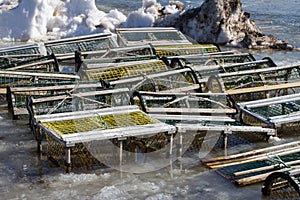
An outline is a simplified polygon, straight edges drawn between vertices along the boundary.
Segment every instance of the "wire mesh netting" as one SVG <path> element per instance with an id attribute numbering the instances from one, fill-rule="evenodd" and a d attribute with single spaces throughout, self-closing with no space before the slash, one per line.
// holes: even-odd
<path id="1" fill-rule="evenodd" d="M 187 39 L 179 32 L 175 30 L 168 31 L 168 30 L 163 31 L 151 30 L 149 29 L 145 31 L 135 31 L 133 30 L 128 32 L 126 31 L 118 31 L 118 39 L 126 43 L 121 45 L 130 45 L 130 43 L 137 42 L 149 43 L 157 41 L 186 41 L 187 43 Z"/>
<path id="2" fill-rule="evenodd" d="M 258 114 L 261 116 L 262 116 L 267 119 L 267 118 L 284 115 L 289 115 L 296 112 L 300 111 L 300 100 L 298 101 L 294 101 L 277 104 L 274 104 L 266 106 L 255 108 L 248 109 L 250 110 L 250 111 Z"/>
<path id="3" fill-rule="evenodd" d="M 91 70 L 87 70 L 86 73 L 87 73 L 90 80 L 104 80 L 109 81 L 116 80 L 122 78 L 126 78 L 135 76 L 139 76 L 142 73 L 148 74 L 156 72 L 164 71 L 168 69 L 167 65 L 162 61 L 161 60 L 149 61 L 151 60 L 142 62 L 140 62 L 136 64 L 132 63 L 127 65 L 121 66 L 112 67 L 108 65 L 107 68 L 102 68 Z"/>
<path id="4" fill-rule="evenodd" d="M 156 93 L 146 93 L 140 92 L 142 93 L 137 93 L 137 97 L 133 98 L 136 99 L 136 103 L 141 104 L 140 106 L 145 110 L 143 111 L 147 111 L 147 108 L 207 108 L 211 109 L 216 108 L 225 108 L 229 109 L 230 108 L 227 104 L 227 97 L 224 95 L 214 95 L 212 94 L 211 96 L 198 94 L 168 94 L 160 93 L 162 94 Z"/>
<path id="5" fill-rule="evenodd" d="M 235 63 L 241 63 L 254 61 L 256 59 L 250 54 L 239 54 L 227 53 L 229 54 L 201 55 L 190 55 L 182 56 L 168 57 L 171 61 L 175 62 L 176 59 L 181 61 L 183 65 L 187 65 L 197 69 L 197 65 L 218 65 L 222 66 L 226 64 Z"/>
<path id="6" fill-rule="evenodd" d="M 81 91 L 80 89 L 76 89 L 72 94 L 64 95 L 58 95 L 54 98 L 39 98 L 35 98 L 36 102 L 32 102 L 29 107 L 35 115 L 40 115 L 44 114 L 57 113 L 70 112 L 74 111 L 87 110 L 99 109 L 101 108 L 114 106 L 129 105 L 130 99 L 128 92 L 129 91 L 125 91 L 116 93 L 109 92 L 102 89 L 98 89 L 94 88 L 91 92 L 87 91 Z M 104 91 L 104 94 L 96 94 L 97 91 Z"/>
<path id="7" fill-rule="evenodd" d="M 31 45 L 23 45 L 8 47 L 4 48 L 0 48 L 0 56 L 10 55 L 14 55 L 29 54 L 40 54 L 39 46 L 34 44 L 29 44 Z"/>
<path id="8" fill-rule="evenodd" d="M 74 169 L 81 170 L 91 170 L 91 169 L 104 166 L 104 164 L 102 163 L 91 154 L 86 147 L 89 143 L 78 143 L 73 147 L 71 149 L 71 160 L 72 166 Z M 52 161 L 56 166 L 64 166 L 65 164 L 65 147 L 59 142 L 50 135 L 46 133 L 44 133 L 46 136 L 46 140 L 47 142 L 46 146 L 47 156 L 48 160 Z M 108 156 L 112 157 L 114 155 L 112 154 L 108 155 Z"/>
<path id="9" fill-rule="evenodd" d="M 266 154 L 266 159 L 261 159 L 256 161 L 243 163 L 244 164 L 237 164 L 217 169 L 217 172 L 223 176 L 234 182 L 238 183 L 238 179 L 239 180 L 249 177 L 252 177 L 273 172 L 277 170 L 284 169 L 284 167 L 287 171 L 289 169 L 293 169 L 293 165 L 286 165 L 283 163 L 289 163 L 295 161 L 299 157 L 300 153 L 296 152 L 297 153 L 292 153 L 278 157 L 278 156 L 271 154 Z M 248 171 L 247 173 L 245 172 Z M 242 173 L 237 173 L 240 172 Z"/>
<path id="10" fill-rule="evenodd" d="M 202 55 L 208 53 L 218 52 L 220 51 L 218 47 L 212 44 L 185 44 L 183 45 L 174 45 L 164 46 L 166 45 L 160 46 L 156 46 L 154 47 L 155 51 L 155 54 L 160 57 L 167 56 L 165 57 L 171 56 L 186 55 L 197 54 Z"/>
<path id="11" fill-rule="evenodd" d="M 19 70 L 23 70 L 37 72 L 43 71 L 52 72 L 57 72 L 59 71 L 59 67 L 55 57 L 54 55 L 49 55 L 49 56 L 29 57 L 27 57 L 27 59 L 16 61 L 12 63 L 9 63 L 5 65 L 1 65 L 0 68 L 1 70 L 4 69 L 10 70 L 14 69 Z"/>
<path id="12" fill-rule="evenodd" d="M 48 54 L 53 54 L 51 53 L 58 54 L 62 54 L 73 53 L 76 51 L 84 52 L 87 51 L 93 51 L 112 48 L 115 46 L 111 40 L 112 39 L 108 36 L 100 36 L 100 37 L 76 39 L 76 37 L 73 41 L 72 38 L 68 41 L 62 40 L 46 42 L 45 45 Z"/>
<path id="13" fill-rule="evenodd" d="M 69 81 L 74 81 L 79 79 L 79 76 L 78 76 L 74 74 L 70 73 L 48 72 L 37 72 L 17 71 L 8 71 L 0 70 L 0 83 L 1 87 L 4 87 L 16 84 L 22 84 L 43 83 L 53 83 Z"/>
<path id="14" fill-rule="evenodd" d="M 14 85 L 7 87 L 7 99 L 9 111 L 11 109 L 19 109 L 26 108 L 26 101 L 28 97 L 32 97 L 36 98 L 43 97 L 48 97 L 58 95 L 67 95 L 74 92 L 75 93 L 82 92 L 95 91 L 101 89 L 101 84 L 94 82 L 81 82 L 77 81 L 75 82 L 69 81 L 65 81 L 67 82 L 47 83 L 25 84 Z"/>
<path id="15" fill-rule="evenodd" d="M 300 66 L 289 66 L 285 68 L 270 68 L 270 70 L 260 71 L 255 72 L 254 70 L 251 74 L 242 74 L 240 75 L 238 74 L 230 76 L 222 77 L 222 79 L 224 83 L 226 89 L 233 89 L 249 87 L 253 87 L 265 85 L 276 85 L 284 83 L 292 82 L 296 82 L 299 80 L 300 74 Z"/>
<path id="16" fill-rule="evenodd" d="M 42 122 L 41 124 L 52 132 L 57 134 L 58 136 L 62 136 L 66 134 L 71 134 L 82 133 L 94 130 L 109 129 L 113 129 L 122 127 L 135 126 L 158 123 L 160 122 L 146 115 L 142 112 L 131 112 L 129 113 L 119 114 L 103 115 L 99 115 L 96 112 L 94 117 L 84 118 L 79 119 L 67 120 L 51 122 Z"/>

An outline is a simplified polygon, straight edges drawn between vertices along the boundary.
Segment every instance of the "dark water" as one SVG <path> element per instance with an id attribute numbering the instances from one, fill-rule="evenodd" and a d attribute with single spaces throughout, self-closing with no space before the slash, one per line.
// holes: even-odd
<path id="1" fill-rule="evenodd" d="M 40 158 L 36 152 L 36 144 L 31 133 L 26 119 L 14 121 L 7 115 L 4 98 L 1 98 L 2 103 L 0 115 L 0 195 L 0 199 L 106 199 L 145 199 L 149 200 L 164 199 L 218 199 L 222 200 L 231 199 L 264 199 L 261 194 L 261 183 L 241 188 L 237 187 L 229 181 L 213 171 L 209 170 L 200 163 L 199 152 L 195 151 L 187 152 L 182 161 L 178 160 L 164 168 L 151 172 L 139 174 L 125 173 L 112 169 L 105 169 L 83 173 L 77 173 L 65 174 L 63 168 L 58 168 L 50 164 L 44 155 Z M 294 44 L 299 47 L 300 39 L 299 1 L 293 0 L 282 1 L 278 0 L 260 0 L 256 1 L 243 1 L 244 9 L 251 13 L 251 17 L 256 20 L 262 29 L 269 34 L 273 34 Z M 285 64 L 299 62 L 300 52 L 266 51 L 251 51 L 257 59 L 267 56 L 271 57 L 277 64 Z M 141 1 L 134 0 L 120 1 L 97 0 L 98 6 L 108 10 L 115 8 L 125 12 L 138 9 L 142 5 Z M 235 152 L 244 151 L 268 145 L 267 143 L 262 143 L 240 145 L 228 148 L 227 152 L 219 150 L 218 155 L 229 154 Z M 198 6 L 202 1 L 186 1 L 191 6 Z M 296 136 L 284 140 L 299 140 Z M 213 152 L 208 156 L 216 156 Z M 168 1 L 159 1 L 163 4 Z"/>

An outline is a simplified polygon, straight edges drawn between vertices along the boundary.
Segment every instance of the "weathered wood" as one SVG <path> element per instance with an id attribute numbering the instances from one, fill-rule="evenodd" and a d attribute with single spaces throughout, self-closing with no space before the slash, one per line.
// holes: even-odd
<path id="1" fill-rule="evenodd" d="M 60 73 L 46 73 L 34 72 L 30 72 L 12 71 L 0 70 L 0 75 L 6 75 L 18 77 L 36 77 L 59 78 L 69 78 L 80 79 L 80 77 L 79 76 L 74 74 Z"/>
<path id="2" fill-rule="evenodd" d="M 266 155 L 255 155 L 257 156 L 252 156 L 248 158 L 243 158 L 232 161 L 219 162 L 211 163 L 206 163 L 206 165 L 213 169 L 215 169 L 230 166 L 239 164 L 243 164 L 252 162 L 264 160 L 268 159 L 268 156 Z M 287 150 L 286 149 L 280 150 L 276 152 L 272 152 L 278 156 L 288 155 L 288 154 L 300 152 L 300 148 L 298 147 L 294 147 L 296 148 L 291 148 Z"/>
<path id="3" fill-rule="evenodd" d="M 291 82 L 289 83 L 285 83 L 274 85 L 267 85 L 255 87 L 245 88 L 238 89 L 234 89 L 226 90 L 226 94 L 227 93 L 230 95 L 234 95 L 250 93 L 257 92 L 262 92 L 274 90 L 277 90 L 291 88 L 300 87 L 300 82 Z"/>
<path id="4" fill-rule="evenodd" d="M 211 114 L 213 115 L 210 117 L 215 117 L 213 114 L 225 114 L 223 115 L 230 114 L 235 114 L 237 110 L 233 109 L 229 109 L 223 108 L 219 109 L 215 108 L 164 108 L 148 107 L 147 110 L 147 112 L 152 113 L 157 113 L 176 114 L 174 113 L 189 114 L 191 115 L 196 114 Z"/>
<path id="5" fill-rule="evenodd" d="M 74 94 L 75 95 L 78 97 L 83 97 L 92 96 L 108 94 L 115 94 L 124 92 L 125 93 L 129 92 L 129 89 L 125 88 L 120 88 L 116 89 L 100 90 L 99 91 L 81 92 Z M 44 97 L 33 99 L 32 98 L 32 103 L 34 104 L 44 102 L 49 102 L 57 100 L 61 100 L 67 98 L 72 98 L 72 94 L 68 95 L 60 95 L 48 97 Z"/>
<path id="6" fill-rule="evenodd" d="M 259 182 L 264 181 L 271 173 L 278 172 L 284 172 L 290 170 L 290 168 L 286 168 L 278 170 L 277 170 L 270 172 L 265 173 L 253 176 L 245 178 L 242 178 L 235 181 L 236 184 L 240 186 L 244 186 Z M 297 166 L 293 166 L 293 169 L 299 169 L 300 167 L 300 165 L 295 165 Z"/>
<path id="7" fill-rule="evenodd" d="M 55 62 L 55 60 L 54 59 L 50 59 L 50 60 L 39 61 L 27 64 L 25 64 L 18 66 L 12 67 L 5 70 L 12 71 L 20 69 L 29 68 L 29 67 L 41 65 L 48 64 Z"/>
<path id="8" fill-rule="evenodd" d="M 267 106 L 269 105 L 282 103 L 296 101 L 296 100 L 300 100 L 300 94 L 296 93 L 297 94 L 293 94 L 281 96 L 264 99 L 262 99 L 251 101 L 238 103 L 239 108 L 240 107 L 247 108 L 254 108 L 258 107 Z"/>
<path id="9" fill-rule="evenodd" d="M 245 158 L 261 154 L 270 152 L 274 152 L 281 149 L 285 149 L 291 147 L 300 146 L 300 141 L 294 141 L 296 142 L 292 142 L 279 145 L 268 147 L 251 151 L 246 152 L 232 155 L 227 156 L 223 156 L 214 158 L 205 158 L 201 160 L 204 163 L 212 163 L 218 161 L 223 161 L 236 159 L 241 158 Z"/>
<path id="10" fill-rule="evenodd" d="M 156 119 L 163 120 L 178 120 L 197 121 L 201 122 L 205 121 L 218 122 L 235 122 L 235 120 L 229 117 L 225 116 L 214 116 L 188 115 L 171 115 L 166 113 L 164 114 L 155 114 L 149 113 L 150 116 Z M 197 128 L 197 126 L 195 126 L 195 124 L 190 125 L 194 128 Z M 204 126 L 201 128 L 205 128 L 205 126 Z"/>
<path id="11" fill-rule="evenodd" d="M 73 93 L 73 90 L 82 89 L 90 89 L 94 88 L 95 91 L 97 88 L 101 88 L 101 84 L 99 83 L 83 83 L 76 82 L 72 83 L 67 83 L 64 85 L 50 85 L 40 86 L 36 87 L 35 85 L 25 86 L 18 85 L 10 86 L 7 87 L 7 100 L 9 111 L 12 116 L 13 119 L 17 119 L 17 116 L 22 115 L 24 115 L 29 114 L 25 105 L 25 101 L 26 97 L 33 96 L 42 96 L 43 94 L 46 95 L 50 93 L 54 95 L 58 95 L 57 90 L 65 94 L 69 92 Z"/>
<path id="12" fill-rule="evenodd" d="M 14 87 L 16 86 L 10 87 L 10 91 L 13 92 L 23 92 L 40 91 L 57 90 L 66 89 L 66 90 L 70 89 L 74 89 L 74 88 L 78 89 L 87 88 L 94 88 L 101 87 L 101 84 L 99 83 L 90 83 L 78 84 L 78 86 L 75 82 L 74 84 L 66 85 L 62 85 L 48 86 L 42 87 L 44 86 L 30 87 Z"/>
<path id="13" fill-rule="evenodd" d="M 218 75 L 221 77 L 221 78 L 235 76 L 240 76 L 252 74 L 259 74 L 267 72 L 276 71 L 278 71 L 286 69 L 296 68 L 300 68 L 300 65 L 298 64 L 294 64 L 296 65 L 288 65 L 272 67 L 264 68 L 260 69 L 246 70 L 234 72 L 222 73 Z"/>
<path id="14" fill-rule="evenodd" d="M 275 169 L 279 167 L 281 168 L 285 166 L 282 164 L 275 164 L 273 165 L 262 167 L 256 168 L 248 170 L 240 171 L 233 173 L 233 175 L 237 177 L 238 176 L 254 173 L 255 173 L 267 170 Z M 300 160 L 293 160 L 295 161 L 286 162 L 285 164 L 289 166 L 296 165 L 296 164 L 300 164 Z"/>

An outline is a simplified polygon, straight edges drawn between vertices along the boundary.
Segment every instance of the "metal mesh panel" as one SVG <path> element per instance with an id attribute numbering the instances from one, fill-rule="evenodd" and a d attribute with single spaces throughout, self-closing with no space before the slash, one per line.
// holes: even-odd
<path id="1" fill-rule="evenodd" d="M 255 60 L 253 56 L 250 54 L 241 54 L 233 55 L 235 54 L 231 55 L 212 55 L 208 56 L 204 55 L 205 56 L 189 57 L 183 57 L 183 59 L 186 64 L 201 65 L 223 65 L 231 63 L 239 63 L 250 62 Z"/>
<path id="2" fill-rule="evenodd" d="M 58 43 L 54 45 L 51 45 L 45 44 L 48 54 L 52 54 L 52 53 L 56 54 L 60 54 L 73 53 L 76 51 L 80 51 L 82 52 L 89 51 L 93 51 L 97 50 L 113 48 L 109 38 L 103 39 L 104 38 L 101 39 L 87 40 L 70 42 L 68 43 Z"/>
<path id="3" fill-rule="evenodd" d="M 224 96 L 217 97 L 218 102 L 214 100 L 216 97 L 203 96 L 199 95 L 175 95 L 160 94 L 162 95 L 156 94 L 153 95 L 149 94 L 138 94 L 141 98 L 140 103 L 143 103 L 143 107 L 148 108 L 146 107 L 152 108 L 150 107 L 171 108 L 230 108 L 226 106 L 226 97 Z"/>
<path id="4" fill-rule="evenodd" d="M 150 34 L 153 34 L 157 41 L 158 40 L 182 40 L 182 38 L 179 34 L 178 32 L 154 32 Z"/>
<path id="5" fill-rule="evenodd" d="M 94 117 L 69 120 L 50 122 L 41 122 L 42 125 L 58 135 L 71 134 L 86 132 L 98 129 L 111 129 L 129 126 L 133 126 L 151 124 L 160 123 L 156 120 L 151 118 L 143 113 L 138 111 L 139 112 L 134 112 L 122 114 L 102 115 L 104 116 L 98 115 Z"/>
<path id="6" fill-rule="evenodd" d="M 294 112 L 296 112 L 300 111 L 300 101 L 288 102 L 279 104 L 267 105 L 269 106 L 255 108 L 249 109 L 250 111 L 258 114 L 266 118 L 278 116 L 283 115 L 288 115 Z"/>
<path id="7" fill-rule="evenodd" d="M 85 143 L 85 144 L 81 143 L 77 143 L 74 147 L 71 148 L 71 161 L 73 169 L 78 169 L 76 170 L 83 169 L 90 170 L 95 167 L 101 167 L 105 166 L 100 161 L 93 157 L 86 147 L 89 144 Z M 64 166 L 65 162 L 65 148 L 61 143 L 56 140 L 50 135 L 46 133 L 46 138 L 47 146 L 47 158 L 55 164 L 59 166 Z"/>
<path id="8" fill-rule="evenodd" d="M 279 165 L 279 163 L 273 161 L 275 160 L 271 158 L 275 156 L 270 155 L 270 159 L 267 158 L 264 160 L 249 162 L 248 162 L 244 164 L 237 164 L 217 169 L 218 173 L 219 173 L 234 182 L 238 181 L 240 179 L 266 173 L 271 172 L 275 170 L 281 169 L 285 167 L 284 165 Z M 281 160 L 285 163 L 297 160 L 297 159 L 300 155 L 299 151 L 298 153 L 293 153 L 281 156 L 280 157 Z M 265 167 L 276 164 L 276 167 L 268 169 L 245 174 L 237 176 L 234 173 L 264 167 Z"/>
<path id="9" fill-rule="evenodd" d="M 234 90 L 238 89 L 247 88 L 255 88 L 251 92 L 249 91 L 243 93 L 233 94 L 232 97 L 238 102 L 265 98 L 268 97 L 273 97 L 277 96 L 282 95 L 292 94 L 300 90 L 298 85 L 296 84 L 292 86 L 285 86 L 285 88 L 280 89 L 276 89 L 278 84 L 278 88 L 282 84 L 293 83 L 293 82 L 297 83 L 299 80 L 300 71 L 299 70 L 299 66 L 288 66 L 280 68 L 277 67 L 271 68 L 264 71 L 253 71 L 253 73 L 241 74 L 235 74 L 230 76 L 229 77 L 230 73 L 224 77 L 225 76 L 220 75 L 224 84 L 225 90 L 230 90 L 234 93 Z M 275 87 L 270 87 L 268 91 L 256 91 L 256 86 L 258 90 L 263 86 L 273 86 Z"/>
<path id="10" fill-rule="evenodd" d="M 19 71 L 17 75 L 13 70 L 11 73 L 8 71 L 0 71 L 0 84 L 3 88 L 9 85 L 20 84 L 45 83 L 53 83 L 69 81 L 74 81 L 80 78 L 78 76 L 78 78 L 71 74 L 68 74 L 71 76 L 58 77 L 64 73 L 56 73 L 52 72 L 51 75 L 53 76 L 46 76 L 46 72 L 44 77 L 43 73 L 35 74 L 37 73 L 25 72 L 23 73 Z M 57 74 L 58 76 L 54 76 Z"/>
<path id="11" fill-rule="evenodd" d="M 154 48 L 155 50 L 156 55 L 161 56 L 159 57 L 166 56 L 187 55 L 194 54 L 203 54 L 208 53 L 219 52 L 219 48 L 214 45 L 208 44 L 186 44 L 184 45 L 163 46 L 157 46 Z"/>
<path id="12" fill-rule="evenodd" d="M 167 70 L 167 67 L 163 61 L 157 60 L 159 61 L 151 62 L 144 61 L 143 63 L 127 65 L 126 66 L 114 67 L 103 68 L 95 70 L 89 70 L 86 72 L 91 80 L 104 80 L 108 81 L 115 80 L 122 78 L 137 76 L 141 75 L 141 73 L 146 73 L 146 74 L 163 71 Z"/>
<path id="13" fill-rule="evenodd" d="M 98 89 L 95 87 L 82 87 L 78 88 L 79 85 L 84 84 L 93 84 L 93 82 L 86 82 L 88 83 L 82 82 L 58 82 L 56 83 L 31 84 L 13 85 L 11 85 L 9 90 L 10 94 L 6 94 L 11 98 L 12 103 L 17 107 L 23 107 L 26 105 L 26 101 L 27 97 L 31 96 L 35 98 L 42 97 L 46 97 L 56 95 L 61 95 L 65 94 L 66 95 L 73 92 L 76 93 L 81 92 L 94 91 Z M 38 87 L 40 87 L 35 90 L 30 90 L 26 91 L 26 89 L 31 87 L 33 88 Z M 18 91 L 11 92 L 14 88 L 18 88 L 20 90 Z M 23 87 L 25 90 L 21 91 Z M 74 86 L 72 87 L 66 87 L 68 86 Z M 54 87 L 59 86 L 59 88 Z M 47 89 L 42 89 L 44 88 L 49 88 Z M 61 86 L 66 86 L 64 87 L 60 87 Z"/>
<path id="14" fill-rule="evenodd" d="M 36 45 L 22 45 L 18 46 L 12 47 L 0 49 L 0 56 L 10 55 L 14 55 L 29 54 L 40 54 L 39 47 Z"/>
<path id="15" fill-rule="evenodd" d="M 49 56 L 37 57 L 38 58 L 33 57 L 33 58 L 28 57 L 28 58 L 24 60 L 20 60 L 12 63 L 9 63 L 5 65 L 1 65 L 0 68 L 1 69 L 9 69 L 14 68 L 20 70 L 20 69 L 23 70 L 37 72 L 42 71 L 53 72 L 57 72 L 59 71 L 59 67 L 57 62 L 56 62 L 54 54 Z"/>

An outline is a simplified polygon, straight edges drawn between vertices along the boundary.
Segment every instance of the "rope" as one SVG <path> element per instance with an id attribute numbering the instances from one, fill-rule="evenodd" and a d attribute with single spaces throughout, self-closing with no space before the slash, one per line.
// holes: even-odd
<path id="1" fill-rule="evenodd" d="M 99 122 L 103 125 L 105 129 L 108 129 L 109 128 L 105 121 L 103 120 L 102 116 L 98 113 L 95 114 L 99 117 Z"/>
<path id="2" fill-rule="evenodd" d="M 82 99 L 85 100 L 95 103 L 99 104 L 105 107 L 110 107 L 112 106 L 106 103 L 95 100 L 88 98 L 83 97 L 76 94 L 71 94 L 69 95 L 74 96 Z"/>
<path id="3" fill-rule="evenodd" d="M 190 97 L 187 96 L 183 96 L 185 97 L 178 98 L 170 102 L 164 104 L 162 107 L 166 108 L 166 107 L 170 106 L 170 105 L 178 102 L 182 100 L 188 99 Z"/>
<path id="4" fill-rule="evenodd" d="M 79 84 L 79 83 L 77 82 L 74 87 L 75 88 L 73 88 L 66 92 L 68 93 L 66 97 L 52 108 L 47 112 L 47 114 L 51 114 L 52 113 L 63 104 L 65 100 L 69 98 L 72 94 L 71 93 L 73 92 L 78 88 Z"/>
<path id="5" fill-rule="evenodd" d="M 287 164 L 277 155 L 271 152 L 270 153 L 266 153 L 266 155 L 269 161 L 273 163 L 274 165 L 278 164 L 282 164 L 284 167 L 288 168 L 292 168 L 291 166 Z"/>
<path id="6" fill-rule="evenodd" d="M 215 101 L 207 98 L 192 96 L 190 96 L 190 99 L 202 100 L 203 101 L 208 101 L 216 104 L 219 105 L 224 108 L 225 108 L 229 107 L 217 101 Z"/>
<path id="7" fill-rule="evenodd" d="M 57 104 L 55 105 L 57 106 L 55 106 L 49 110 L 47 114 L 51 114 L 52 113 L 63 104 L 66 99 L 70 97 L 70 94 L 68 94 L 64 99 Z"/>

